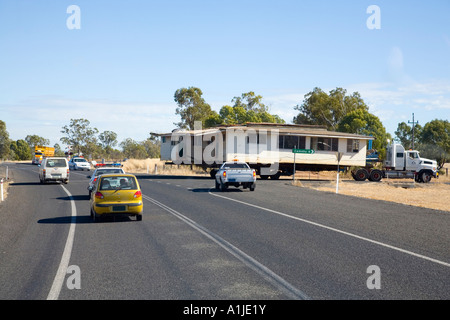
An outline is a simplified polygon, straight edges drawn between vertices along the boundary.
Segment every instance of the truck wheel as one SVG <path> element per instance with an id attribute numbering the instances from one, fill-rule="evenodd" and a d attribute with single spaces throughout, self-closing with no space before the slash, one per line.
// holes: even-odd
<path id="1" fill-rule="evenodd" d="M 272 175 L 269 177 L 273 180 L 278 180 L 280 178 L 281 174 L 281 172 L 279 171 L 273 175 Z"/>
<path id="2" fill-rule="evenodd" d="M 381 181 L 382 177 L 382 172 L 380 170 L 374 169 L 376 170 L 372 170 L 369 177 L 370 181 L 378 182 Z"/>
<path id="3" fill-rule="evenodd" d="M 429 172 L 425 171 L 419 176 L 421 177 L 421 181 L 424 183 L 429 183 L 431 180 L 431 174 Z"/>
<path id="4" fill-rule="evenodd" d="M 365 181 L 368 177 L 369 175 L 367 170 L 362 168 L 357 170 L 354 176 L 354 179 L 357 181 Z"/>
<path id="5" fill-rule="evenodd" d="M 253 182 L 250 186 L 250 191 L 254 191 L 256 186 L 255 182 L 254 184 Z"/>

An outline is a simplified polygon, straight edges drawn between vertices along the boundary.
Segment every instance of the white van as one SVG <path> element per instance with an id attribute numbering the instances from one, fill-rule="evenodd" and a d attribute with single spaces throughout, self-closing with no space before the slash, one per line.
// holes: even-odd
<path id="1" fill-rule="evenodd" d="M 53 181 L 55 182 L 60 181 L 66 184 L 69 182 L 69 167 L 67 159 L 63 157 L 49 157 L 43 159 L 41 164 L 39 166 L 39 178 L 41 183 L 45 183 L 49 181 Z"/>

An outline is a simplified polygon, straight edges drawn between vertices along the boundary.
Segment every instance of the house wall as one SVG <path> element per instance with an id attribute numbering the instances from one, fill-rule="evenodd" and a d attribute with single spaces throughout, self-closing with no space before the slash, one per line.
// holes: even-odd
<path id="1" fill-rule="evenodd" d="M 268 130 L 257 136 L 242 130 L 223 131 L 223 141 L 222 148 L 223 156 L 216 162 L 230 161 L 237 159 L 253 164 L 294 163 L 294 155 L 291 149 L 278 149 L 279 140 L 279 134 L 273 134 Z M 315 149 L 315 153 L 311 154 L 295 154 L 295 160 L 297 164 L 337 165 L 337 151 L 329 151 L 319 150 L 313 144 L 314 136 L 305 136 L 305 149 Z M 367 140 L 359 139 L 359 152 L 347 152 L 347 138 L 336 138 L 338 141 L 338 151 L 343 153 L 340 163 L 341 166 L 365 166 L 366 162 Z M 161 159 L 167 161 L 171 161 L 171 153 L 174 146 L 171 143 L 171 137 L 168 135 L 162 138 L 161 149 Z M 204 151 L 207 146 L 208 142 L 202 141 L 202 148 Z M 220 151 L 215 153 L 220 156 Z M 193 155 L 193 148 L 191 148 Z"/>

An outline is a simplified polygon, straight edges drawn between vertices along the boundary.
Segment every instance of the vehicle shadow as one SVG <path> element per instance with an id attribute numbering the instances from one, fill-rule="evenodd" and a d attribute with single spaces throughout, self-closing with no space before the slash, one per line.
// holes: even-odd
<path id="1" fill-rule="evenodd" d="M 212 187 L 213 188 L 198 188 L 192 189 L 189 191 L 194 192 L 205 193 L 209 192 L 214 193 L 231 192 L 241 192 L 245 191 L 243 189 L 235 188 L 228 188 L 227 190 L 223 191 L 218 190 Z"/>
<path id="2" fill-rule="evenodd" d="M 13 182 L 8 185 L 10 186 L 14 186 L 29 185 L 39 185 L 42 183 L 38 182 Z"/>
<path id="3" fill-rule="evenodd" d="M 81 224 L 92 223 L 92 219 L 89 215 L 87 216 L 70 216 L 58 217 L 42 219 L 38 220 L 37 223 L 42 224 L 70 224 L 74 223 L 77 224 Z"/>
<path id="4" fill-rule="evenodd" d="M 90 200 L 90 199 L 89 195 L 72 195 L 71 197 L 67 196 L 59 197 L 55 199 L 60 200 L 72 200 L 72 199 L 76 201 L 85 200 Z"/>
<path id="5" fill-rule="evenodd" d="M 130 222 L 135 220 L 127 215 L 121 216 L 120 215 L 102 218 L 99 222 L 94 222 L 89 214 L 84 216 L 69 216 L 41 219 L 36 222 L 39 224 L 96 224 L 101 223 Z"/>
<path id="6" fill-rule="evenodd" d="M 208 176 L 194 176 L 174 175 L 165 175 L 145 174 L 133 174 L 137 177 L 136 178 L 144 180 L 146 179 L 150 179 L 171 180 L 176 179 L 183 180 L 212 180 L 212 178 Z"/>

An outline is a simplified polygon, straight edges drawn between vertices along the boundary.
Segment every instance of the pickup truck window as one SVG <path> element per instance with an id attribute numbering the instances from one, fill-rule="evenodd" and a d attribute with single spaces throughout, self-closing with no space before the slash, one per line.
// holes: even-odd
<path id="1" fill-rule="evenodd" d="M 246 169 L 250 168 L 245 164 L 241 163 L 230 163 L 232 164 L 227 164 L 222 168 L 225 169 Z"/>

